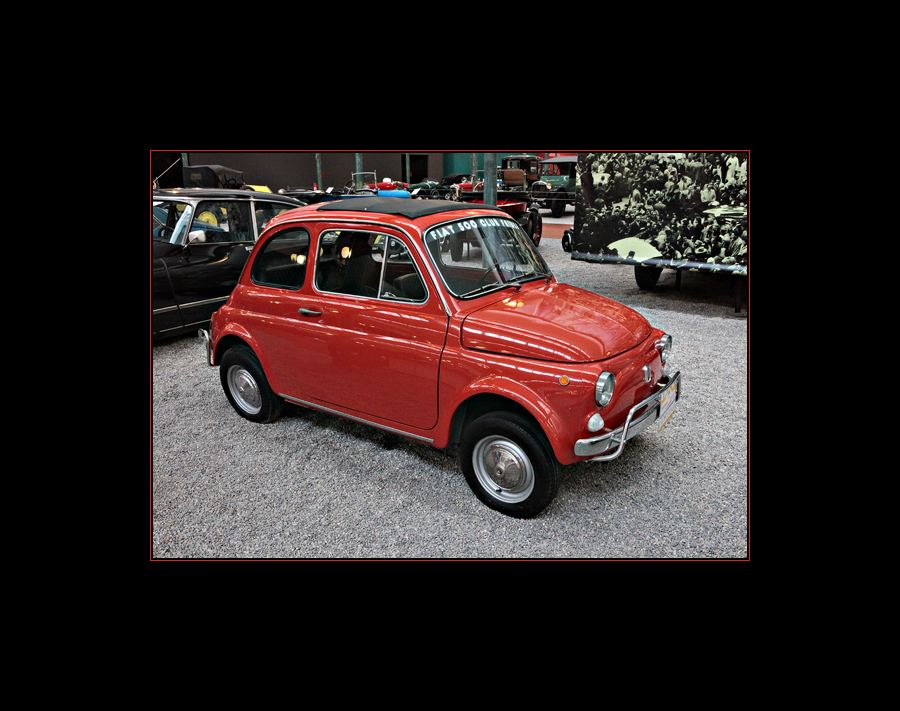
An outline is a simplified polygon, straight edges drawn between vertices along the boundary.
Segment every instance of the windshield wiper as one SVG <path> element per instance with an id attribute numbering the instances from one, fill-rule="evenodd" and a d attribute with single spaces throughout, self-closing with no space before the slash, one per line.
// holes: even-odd
<path id="1" fill-rule="evenodd" d="M 519 289 L 521 285 L 515 282 L 510 281 L 502 283 L 496 282 L 483 285 L 469 292 L 460 295 L 460 298 L 464 298 L 471 295 L 484 291 L 491 290 L 498 290 L 510 287 Z"/>
<path id="2" fill-rule="evenodd" d="M 549 280 L 550 276 L 549 274 L 533 272 L 529 274 L 524 274 L 513 278 L 507 281 L 507 283 L 515 283 L 520 285 L 529 281 L 540 279 L 545 279 Z"/>

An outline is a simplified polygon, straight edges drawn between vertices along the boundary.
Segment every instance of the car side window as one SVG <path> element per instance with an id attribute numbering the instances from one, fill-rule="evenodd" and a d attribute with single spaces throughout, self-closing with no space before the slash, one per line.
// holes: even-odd
<path id="1" fill-rule="evenodd" d="M 270 220 L 283 212 L 292 208 L 288 206 L 276 203 L 270 203 L 259 201 L 255 203 L 255 215 L 257 223 L 257 228 L 260 234 L 261 234 Z"/>
<path id="2" fill-rule="evenodd" d="M 401 301 L 421 302 L 426 300 L 428 293 L 405 244 L 396 237 L 376 233 L 349 231 L 328 231 L 320 236 L 316 270 L 315 285 L 321 291 Z"/>
<path id="3" fill-rule="evenodd" d="M 267 241 L 255 258 L 251 270 L 251 281 L 255 284 L 262 286 L 295 290 L 301 288 L 305 280 L 310 238 L 308 231 L 303 228 L 291 228 L 279 233 Z"/>
<path id="4" fill-rule="evenodd" d="M 239 201 L 217 200 L 215 201 L 203 201 L 197 206 L 191 228 L 192 235 L 199 230 L 203 231 L 205 237 L 202 241 L 215 243 L 224 242 L 253 242 L 254 238 L 250 213 L 250 201 Z"/>
<path id="5" fill-rule="evenodd" d="M 395 237 L 389 237 L 385 247 L 386 257 L 385 261 L 380 294 L 380 298 L 418 302 L 426 300 L 427 292 L 422 279 L 405 244 Z"/>

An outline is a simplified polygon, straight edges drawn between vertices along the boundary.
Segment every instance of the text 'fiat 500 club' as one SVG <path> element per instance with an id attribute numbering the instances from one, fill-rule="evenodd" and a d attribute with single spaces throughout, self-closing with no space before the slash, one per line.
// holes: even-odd
<path id="1" fill-rule="evenodd" d="M 210 330 L 201 332 L 210 366 L 218 366 L 225 395 L 238 414 L 256 423 L 272 422 L 280 416 L 285 402 L 347 418 L 440 448 L 456 443 L 464 476 L 476 496 L 488 506 L 514 517 L 532 517 L 548 506 L 557 493 L 562 466 L 584 460 L 614 460 L 637 433 L 660 430 L 671 417 L 680 392 L 680 373 L 669 373 L 666 363 L 673 340 L 630 308 L 590 292 L 557 282 L 533 243 L 510 216 L 490 206 L 374 197 L 324 203 L 292 210 L 272 220 L 256 244 L 239 281 L 226 304 L 215 313 Z"/>

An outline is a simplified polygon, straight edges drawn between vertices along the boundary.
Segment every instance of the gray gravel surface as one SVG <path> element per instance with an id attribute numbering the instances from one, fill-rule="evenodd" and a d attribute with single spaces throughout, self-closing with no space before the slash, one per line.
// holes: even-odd
<path id="1" fill-rule="evenodd" d="M 665 271 L 655 293 L 639 291 L 630 267 L 573 262 L 555 239 L 545 239 L 539 247 L 558 279 L 626 303 L 674 336 L 673 366 L 683 373 L 682 396 L 672 421 L 658 434 L 645 434 L 631 441 L 620 458 L 609 463 L 582 463 L 564 468 L 559 492 L 553 503 L 535 519 L 517 520 L 486 508 L 470 492 L 458 465 L 456 447 L 442 451 L 345 420 L 289 405 L 278 422 L 259 426 L 234 413 L 221 390 L 218 369 L 206 366 L 204 345 L 194 336 L 152 345 L 151 559 L 748 559 L 748 349 L 749 305 L 745 287 L 743 310 L 735 314 L 732 282 L 724 276 L 685 273 L 677 290 L 673 271 Z"/>

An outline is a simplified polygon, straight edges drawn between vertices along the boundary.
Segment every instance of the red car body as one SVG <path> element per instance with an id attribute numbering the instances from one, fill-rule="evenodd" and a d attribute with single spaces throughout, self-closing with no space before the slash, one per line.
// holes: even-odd
<path id="1" fill-rule="evenodd" d="M 263 373 L 247 367 L 222 373 L 223 387 L 239 395 L 235 386 L 267 388 L 276 402 L 285 401 L 359 421 L 440 448 L 463 441 L 472 421 L 498 413 L 549 446 L 556 467 L 588 459 L 617 457 L 626 441 L 663 415 L 663 400 L 677 399 L 680 377 L 665 374 L 663 360 L 671 340 L 636 311 L 599 295 L 557 282 L 515 222 L 495 208 L 437 201 L 361 198 L 297 208 L 274 219 L 259 239 L 228 302 L 216 312 L 207 340 L 209 365 L 219 365 L 230 348 L 250 349 Z M 383 285 L 378 294 L 339 293 L 324 287 L 325 254 L 346 234 L 368 234 L 371 244 L 405 249 L 397 264 L 418 274 L 427 293 L 402 302 Z M 443 264 L 440 249 L 427 246 L 436 233 L 475 225 L 475 221 L 496 225 L 537 266 L 517 274 L 508 282 L 474 283 L 472 276 L 483 264 L 467 272 L 454 263 Z M 532 516 L 549 504 L 557 488 L 552 480 L 535 502 L 509 495 L 502 474 L 519 476 L 524 468 L 538 469 L 514 434 L 483 444 L 475 466 L 484 482 L 496 474 L 497 491 L 479 491 L 467 472 L 470 485 L 485 503 L 513 516 Z M 302 286 L 274 288 L 254 279 L 254 263 L 278 235 L 307 233 L 309 246 Z M 600 373 L 614 374 L 614 393 L 607 405 L 598 406 Z M 395 260 L 385 247 L 379 267 L 384 278 Z M 266 411 L 253 417 L 236 404 L 235 409 L 250 420 L 265 421 Z"/>

